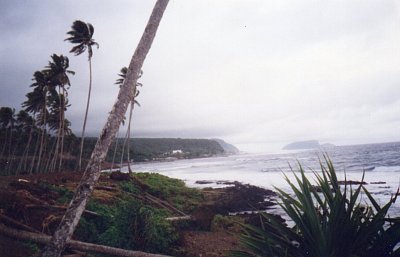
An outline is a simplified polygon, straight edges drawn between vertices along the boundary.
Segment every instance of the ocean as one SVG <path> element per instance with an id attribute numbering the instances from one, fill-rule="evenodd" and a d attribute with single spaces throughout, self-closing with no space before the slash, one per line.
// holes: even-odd
<path id="1" fill-rule="evenodd" d="M 312 181 L 313 177 L 312 170 L 320 170 L 319 160 L 323 161 L 324 155 L 329 156 L 335 166 L 338 178 L 344 181 L 345 175 L 348 180 L 361 181 L 365 170 L 364 181 L 368 183 L 366 187 L 381 205 L 385 204 L 396 191 L 400 184 L 400 142 L 388 143 L 329 147 L 331 148 L 297 151 L 283 151 L 272 154 L 242 154 L 220 157 L 193 159 L 186 159 L 168 162 L 154 162 L 133 164 L 133 170 L 140 172 L 156 172 L 171 177 L 181 179 L 190 187 L 218 187 L 223 186 L 217 181 L 237 181 L 271 189 L 275 186 L 291 193 L 291 191 L 283 175 L 287 175 L 290 180 L 294 181 L 291 169 L 298 170 L 299 163 L 305 170 Z M 400 205 L 398 200 L 390 211 L 391 215 L 400 216 Z M 195 181 L 207 181 L 207 184 L 199 184 Z M 365 195 L 361 200 L 367 202 Z"/>

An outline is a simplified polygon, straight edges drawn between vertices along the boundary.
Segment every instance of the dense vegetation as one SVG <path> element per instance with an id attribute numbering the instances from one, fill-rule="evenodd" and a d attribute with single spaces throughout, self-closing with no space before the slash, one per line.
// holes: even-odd
<path id="1" fill-rule="evenodd" d="M 103 174 L 100 183 L 100 189 L 95 191 L 87 206 L 92 215 L 83 215 L 74 234 L 74 239 L 87 242 L 132 250 L 137 250 L 155 253 L 174 254 L 179 250 L 179 229 L 185 222 L 175 223 L 165 218 L 179 215 L 148 200 L 148 194 L 157 199 L 171 204 L 184 213 L 190 213 L 199 206 L 202 197 L 199 190 L 186 187 L 183 181 L 157 174 L 137 173 L 130 175 L 118 173 L 113 173 L 118 175 L 117 179 L 111 180 L 108 174 Z M 52 233 L 56 227 L 63 211 L 58 212 L 57 209 L 47 208 L 50 202 L 58 206 L 66 206 L 73 196 L 73 185 L 66 184 L 58 185 L 51 181 L 43 180 L 38 182 L 23 182 L 13 181 L 8 191 L 0 187 L 0 209 L 2 213 L 24 223 L 28 213 L 30 221 L 28 225 L 41 230 L 45 233 Z M 19 194 L 14 198 L 6 197 L 10 194 L 15 194 L 15 190 L 25 189 L 26 194 Z M 28 209 L 32 202 L 43 205 L 42 208 Z M 64 177 L 64 180 L 71 180 L 71 177 Z M 33 248 L 38 250 L 39 246 Z"/>
<path id="2" fill-rule="evenodd" d="M 4 107 L 0 107 L 0 140 L 2 148 L 0 150 L 0 175 L 28 173 L 42 173 L 48 171 L 54 156 L 54 150 L 57 144 L 57 137 L 51 134 L 45 133 L 37 126 L 32 126 L 32 118 L 24 111 L 20 111 L 17 115 L 12 114 L 12 126 L 3 124 L 11 124 L 10 122 L 2 122 L 1 114 L 8 111 L 13 112 L 12 108 Z M 180 158 L 189 158 L 206 157 L 225 153 L 224 150 L 215 140 L 202 139 L 158 138 L 136 138 L 130 139 L 129 156 L 127 152 L 128 147 L 123 148 L 125 138 L 117 138 L 112 144 L 105 160 L 114 163 L 127 162 L 128 155 L 134 162 L 139 161 L 162 160 L 169 157 Z M 79 148 L 80 140 L 74 134 L 70 133 L 65 135 L 63 140 L 62 171 L 76 170 L 79 157 Z M 96 142 L 98 138 L 86 138 L 84 142 L 83 155 L 83 164 L 87 163 Z M 40 164 L 37 156 L 39 152 L 41 139 L 44 145 L 42 150 Z"/>

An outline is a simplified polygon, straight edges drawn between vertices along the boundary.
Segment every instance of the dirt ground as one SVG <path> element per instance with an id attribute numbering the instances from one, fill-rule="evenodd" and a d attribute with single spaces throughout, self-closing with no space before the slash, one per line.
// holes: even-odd
<path id="1" fill-rule="evenodd" d="M 241 250 L 237 234 L 237 229 L 216 230 L 211 228 L 211 222 L 216 214 L 226 215 L 230 212 L 234 212 L 248 209 L 250 205 L 263 209 L 273 204 L 268 201 L 264 201 L 266 195 L 274 197 L 274 192 L 258 188 L 239 184 L 233 187 L 222 189 L 207 189 L 203 191 L 204 199 L 203 206 L 192 214 L 196 219 L 196 229 L 185 228 L 181 232 L 181 252 L 180 256 L 191 256 L 204 257 L 227 256 L 230 250 Z M 65 210 L 61 209 L 44 209 L 34 206 L 57 205 L 56 200 L 59 196 L 56 192 L 38 187 L 38 183 L 45 181 L 58 187 L 64 187 L 73 191 L 79 183 L 82 174 L 74 172 L 64 173 L 42 174 L 1 177 L 0 182 L 0 203 L 8 208 L 0 209 L 0 214 L 13 219 L 22 224 L 28 225 L 38 232 L 50 234 L 54 231 Z M 0 235 L 0 256 L 15 257 L 30 256 L 37 246 L 24 242 L 20 242 Z M 93 193 L 92 198 L 112 200 L 114 196 L 112 192 L 98 188 Z M 107 188 L 118 188 L 116 181 L 111 179 L 107 176 L 101 176 L 98 185 Z M 13 224 L 6 224 L 5 219 L 0 219 L 2 223 L 18 228 Z"/>

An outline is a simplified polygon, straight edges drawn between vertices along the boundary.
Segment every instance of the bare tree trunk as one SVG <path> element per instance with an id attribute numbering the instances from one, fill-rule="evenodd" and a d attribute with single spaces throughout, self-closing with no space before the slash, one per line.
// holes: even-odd
<path id="1" fill-rule="evenodd" d="M 119 138 L 119 132 L 118 130 L 117 137 L 115 139 L 115 143 L 113 156 L 111 165 L 110 170 L 110 172 L 112 172 L 114 167 L 116 154 L 118 144 Z"/>
<path id="2" fill-rule="evenodd" d="M 25 148 L 23 152 L 21 160 L 19 164 L 18 165 L 17 172 L 17 176 L 21 170 L 25 170 L 26 168 L 26 162 L 28 157 L 30 145 L 32 138 L 34 127 L 34 120 L 30 129 L 29 136 L 26 147 Z"/>
<path id="3" fill-rule="evenodd" d="M 131 123 L 132 117 L 134 106 L 134 101 L 132 101 L 130 110 L 129 117 L 127 132 L 128 133 L 127 138 L 128 143 L 127 150 L 127 159 L 128 171 L 130 175 L 132 172 L 132 170 L 130 164 L 130 148 L 131 142 L 130 138 L 131 130 Z M 136 95 L 136 91 L 135 89 L 134 95 Z"/>
<path id="4" fill-rule="evenodd" d="M 35 146 L 33 154 L 31 159 L 31 163 L 29 171 L 29 174 L 32 174 L 34 169 L 36 156 L 39 146 L 41 136 L 40 138 L 39 134 L 38 133 Z"/>
<path id="5" fill-rule="evenodd" d="M 101 164 L 104 160 L 110 145 L 118 130 L 128 106 L 130 102 L 134 100 L 133 90 L 136 86 L 137 80 L 146 57 L 150 49 L 160 22 L 169 0 L 157 0 L 144 32 L 132 58 L 124 81 L 120 89 L 117 100 L 114 105 L 92 153 L 91 158 L 85 171 L 78 187 L 63 218 L 54 234 L 50 243 L 45 248 L 41 255 L 43 257 L 59 257 L 73 233 L 86 206 L 87 202 L 100 175 L 101 168 Z"/>
<path id="6" fill-rule="evenodd" d="M 65 128 L 65 110 L 66 96 L 66 92 L 64 87 L 62 87 L 63 97 L 61 117 L 62 126 L 61 131 L 61 145 L 60 156 L 58 172 L 61 172 L 63 160 L 64 150 L 64 146 Z"/>
<path id="7" fill-rule="evenodd" d="M 38 159 L 37 168 L 37 172 L 41 171 L 40 170 L 41 157 L 44 145 L 44 138 L 46 131 L 46 117 L 47 109 L 46 111 L 47 99 L 47 89 L 45 92 L 45 101 L 43 109 L 43 129 L 41 137 L 39 152 Z"/>
<path id="8" fill-rule="evenodd" d="M 87 99 L 87 103 L 86 108 L 84 120 L 81 137 L 80 152 L 79 156 L 78 171 L 81 171 L 82 157 L 84 142 L 85 136 L 85 132 L 88 114 L 89 107 L 91 95 L 92 81 L 92 71 L 91 58 L 89 55 L 89 76 L 90 74 L 89 81 L 89 90 Z"/>
<path id="9" fill-rule="evenodd" d="M 128 129 L 125 134 L 125 135 L 122 147 L 122 151 L 120 161 L 120 166 L 122 169 L 123 165 L 123 159 L 125 152 L 126 144 L 128 136 Z"/>

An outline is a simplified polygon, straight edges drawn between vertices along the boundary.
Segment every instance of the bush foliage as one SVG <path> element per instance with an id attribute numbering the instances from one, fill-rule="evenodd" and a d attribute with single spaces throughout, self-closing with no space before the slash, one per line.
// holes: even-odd
<path id="1" fill-rule="evenodd" d="M 277 188 L 281 207 L 295 224 L 293 227 L 289 227 L 278 220 L 272 215 L 263 213 L 261 227 L 243 225 L 245 233 L 241 236 L 241 241 L 248 251 L 238 252 L 232 252 L 233 256 L 271 256 L 303 257 L 307 256 L 314 257 L 367 257 L 400 256 L 400 248 L 395 247 L 400 241 L 400 218 L 387 218 L 388 210 L 396 200 L 397 194 L 390 199 L 382 208 L 362 184 L 354 188 L 346 183 L 341 187 L 338 181 L 334 167 L 330 160 L 326 157 L 324 166 L 321 162 L 321 173 L 313 172 L 316 178 L 317 186 L 313 186 L 306 176 L 303 168 L 299 165 L 299 173 L 295 175 L 295 182 L 291 182 L 286 176 L 287 182 L 293 190 L 292 195 Z M 370 201 L 370 205 L 361 204 L 360 198 L 363 193 Z"/>

